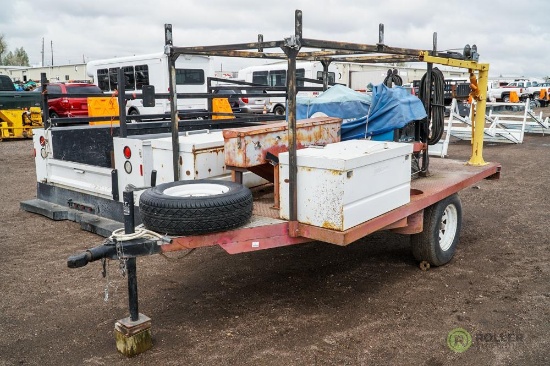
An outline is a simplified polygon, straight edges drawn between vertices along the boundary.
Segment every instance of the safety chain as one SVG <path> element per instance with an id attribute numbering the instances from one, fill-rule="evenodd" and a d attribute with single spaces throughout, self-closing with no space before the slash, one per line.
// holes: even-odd
<path id="1" fill-rule="evenodd" d="M 127 258 L 125 258 L 121 241 L 115 240 L 115 244 L 118 260 L 119 258 L 119 270 L 122 276 L 125 277 L 127 270 L 126 266 Z"/>

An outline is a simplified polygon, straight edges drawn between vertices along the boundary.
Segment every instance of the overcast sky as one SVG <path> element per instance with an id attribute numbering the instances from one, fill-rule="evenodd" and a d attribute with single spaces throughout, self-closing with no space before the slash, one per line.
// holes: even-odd
<path id="1" fill-rule="evenodd" d="M 374 44 L 378 43 L 378 23 L 385 23 L 385 43 L 390 46 L 423 49 L 431 49 L 433 31 L 438 33 L 438 50 L 462 49 L 466 43 L 477 45 L 481 62 L 490 63 L 490 76 L 523 76 L 542 77 L 550 75 L 550 0 L 511 1 L 487 0 L 376 0 L 273 0 L 235 0 L 231 1 L 209 0 L 135 0 L 127 1 L 105 0 L 2 0 L 0 16 L 0 33 L 4 34 L 10 51 L 19 46 L 25 49 L 33 66 L 41 62 L 42 38 L 45 44 L 45 65 L 51 65 L 53 41 L 53 60 L 55 65 L 163 51 L 164 41 L 164 23 L 172 23 L 174 33 L 174 46 L 188 46 L 254 42 L 260 32 L 266 41 L 280 40 L 294 33 L 294 10 L 303 10 L 303 36 L 307 38 Z M 238 69 L 241 64 L 231 60 L 219 60 L 224 69 Z"/>

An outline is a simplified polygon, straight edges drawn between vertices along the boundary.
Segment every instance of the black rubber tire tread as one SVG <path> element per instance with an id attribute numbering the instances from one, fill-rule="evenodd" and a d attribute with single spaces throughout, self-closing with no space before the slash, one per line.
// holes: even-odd
<path id="1" fill-rule="evenodd" d="M 279 105 L 274 108 L 274 114 L 277 115 L 284 115 L 286 114 L 286 110 L 284 109 L 285 108 Z"/>
<path id="2" fill-rule="evenodd" d="M 134 109 L 132 109 L 128 115 L 131 116 L 139 116 L 140 114 L 138 110 Z M 137 118 L 133 120 L 131 121 L 133 122 L 141 122 L 142 120 L 141 118 Z"/>
<path id="3" fill-rule="evenodd" d="M 449 262 L 454 256 L 459 239 L 462 222 L 462 208 L 460 199 L 458 194 L 453 194 L 429 207 L 424 210 L 424 225 L 423 232 L 417 234 L 411 235 L 411 246 L 413 254 L 416 260 L 420 262 L 425 261 L 429 262 L 432 266 L 441 266 Z M 456 233 L 453 242 L 448 250 L 443 251 L 439 244 L 439 233 L 442 216 L 447 206 L 454 205 L 457 211 L 457 222 Z"/>
<path id="4" fill-rule="evenodd" d="M 227 230 L 238 227 L 246 223 L 252 215 L 253 201 L 251 191 L 246 187 L 238 183 L 214 180 L 194 180 L 173 182 L 158 185 L 143 192 L 140 197 L 139 207 L 142 221 L 146 229 L 169 235 L 195 235 Z M 165 190 L 174 186 L 198 184 L 206 183 L 223 185 L 229 188 L 228 192 L 217 195 L 197 197 L 177 197 L 164 194 Z"/>

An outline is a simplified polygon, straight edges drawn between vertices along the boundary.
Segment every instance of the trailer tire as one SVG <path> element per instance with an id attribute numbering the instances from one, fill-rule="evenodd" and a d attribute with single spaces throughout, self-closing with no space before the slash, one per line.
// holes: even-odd
<path id="1" fill-rule="evenodd" d="M 411 236 L 411 244 L 413 255 L 418 262 L 426 261 L 432 265 L 439 266 L 446 264 L 451 260 L 455 253 L 459 238 L 462 222 L 462 211 L 460 199 L 456 193 L 436 203 L 424 210 L 424 230 L 420 233 Z"/>
<path id="2" fill-rule="evenodd" d="M 158 185 L 143 192 L 140 197 L 139 207 L 142 221 L 145 228 L 161 233 L 171 235 L 195 235 L 226 230 L 238 227 L 246 223 L 252 215 L 252 194 L 248 188 L 238 183 L 214 180 L 193 180 L 172 182 Z"/>

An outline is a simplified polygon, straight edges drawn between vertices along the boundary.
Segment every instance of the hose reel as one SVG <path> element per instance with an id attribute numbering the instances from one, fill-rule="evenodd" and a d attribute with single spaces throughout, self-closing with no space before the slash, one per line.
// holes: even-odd
<path id="1" fill-rule="evenodd" d="M 419 97 L 422 101 L 426 110 L 426 112 L 430 117 L 430 126 L 427 126 L 428 129 L 427 134 L 422 134 L 427 137 L 427 141 L 429 145 L 435 145 L 442 137 L 444 130 L 444 115 L 445 111 L 444 100 L 444 85 L 445 85 L 443 73 L 436 67 L 432 69 L 431 76 L 431 85 L 428 85 L 427 78 L 427 73 L 422 77 L 419 89 Z"/>

